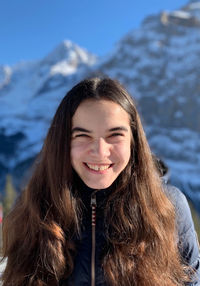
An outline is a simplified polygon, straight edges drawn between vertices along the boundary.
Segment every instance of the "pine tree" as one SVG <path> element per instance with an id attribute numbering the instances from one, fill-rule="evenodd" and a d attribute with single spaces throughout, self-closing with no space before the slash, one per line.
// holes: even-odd
<path id="1" fill-rule="evenodd" d="M 6 177 L 6 181 L 4 193 L 3 208 L 3 215 L 4 217 L 8 214 L 12 207 L 15 201 L 16 197 L 17 194 L 12 182 L 12 178 L 11 175 L 8 174 Z"/>

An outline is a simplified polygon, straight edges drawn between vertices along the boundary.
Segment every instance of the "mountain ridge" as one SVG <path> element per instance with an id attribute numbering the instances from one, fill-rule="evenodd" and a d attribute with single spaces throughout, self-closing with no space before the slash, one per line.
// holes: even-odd
<path id="1" fill-rule="evenodd" d="M 6 173 L 12 172 L 16 185 L 20 185 L 22 175 L 31 164 L 40 150 L 51 119 L 61 99 L 74 84 L 86 77 L 99 75 L 117 78 L 129 91 L 135 99 L 142 117 L 149 142 L 153 151 L 166 162 L 171 171 L 171 181 L 183 190 L 196 204 L 200 205 L 200 196 L 198 191 L 200 187 L 199 173 L 200 169 L 200 112 L 200 86 L 199 82 L 200 70 L 199 56 L 200 52 L 200 42 L 199 21 L 200 1 L 190 1 L 179 10 L 173 11 L 163 11 L 158 14 L 146 17 L 139 28 L 128 33 L 119 41 L 113 50 L 103 60 L 91 54 L 70 41 L 64 41 L 45 57 L 38 61 L 18 64 L 13 67 L 0 67 L 0 106 L 5 106 L 0 112 L 0 168 L 1 178 L 5 178 Z M 4 184 L 4 179 L 0 179 L 0 185 Z"/>

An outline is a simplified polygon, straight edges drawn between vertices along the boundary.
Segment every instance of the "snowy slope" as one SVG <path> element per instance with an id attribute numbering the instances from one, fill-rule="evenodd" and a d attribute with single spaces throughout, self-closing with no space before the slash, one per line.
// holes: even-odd
<path id="1" fill-rule="evenodd" d="M 101 60 L 69 41 L 64 41 L 42 60 L 35 62 L 17 64 L 13 67 L 4 66 L 0 68 L 0 178 L 4 178 L 6 173 L 11 172 L 14 176 L 15 182 L 19 183 L 23 174 L 41 148 L 43 140 L 49 126 L 50 121 L 61 99 L 69 88 L 84 77 L 99 74 L 104 74 L 119 79 L 128 89 L 136 100 L 144 122 L 146 132 L 153 151 L 167 163 L 170 169 L 172 182 L 181 188 L 196 204 L 200 212 L 200 111 L 200 86 L 199 82 L 200 74 L 200 1 L 190 1 L 178 11 L 164 11 L 157 15 L 151 15 L 144 20 L 140 28 L 132 31 L 126 35 L 119 41 L 114 50 Z"/>
<path id="2" fill-rule="evenodd" d="M 115 49 L 106 60 L 102 62 L 98 68 L 99 72 L 118 78 L 129 90 L 136 100 L 141 114 L 143 118 L 146 131 L 151 146 L 154 152 L 167 163 L 171 171 L 171 181 L 178 186 L 193 200 L 200 211 L 200 113 L 200 86 L 199 82 L 200 74 L 200 1 L 191 1 L 181 9 L 177 11 L 164 11 L 157 15 L 152 15 L 146 18 L 138 30 L 133 30 L 123 38 L 117 45 Z"/>
<path id="3" fill-rule="evenodd" d="M 5 129 L 5 134 L 10 135 L 23 130 L 23 132 L 31 144 L 33 139 L 40 141 L 42 136 L 38 132 L 44 133 L 44 127 L 47 127 L 45 123 L 49 122 L 57 105 L 70 86 L 72 86 L 75 81 L 77 81 L 80 74 L 96 62 L 96 57 L 88 53 L 69 41 L 64 41 L 51 53 L 47 57 L 40 61 L 31 63 L 22 63 L 18 64 L 12 68 L 6 67 L 1 67 L 0 72 L 0 83 L 1 87 L 0 92 L 0 106 L 2 106 L 0 113 L 0 124 L 1 128 Z M 34 133 L 37 133 L 38 138 L 36 138 Z M 42 125 L 39 128 L 38 123 Z"/>
<path id="4" fill-rule="evenodd" d="M 16 178 L 21 177 L 24 171 L 23 164 L 27 161 L 26 167 L 30 164 L 29 160 L 33 158 L 41 148 L 43 140 L 49 126 L 50 121 L 61 99 L 67 91 L 71 87 L 82 78 L 82 74 L 87 72 L 97 61 L 97 57 L 89 53 L 75 44 L 69 41 L 64 41 L 42 60 L 36 62 L 20 63 L 12 67 L 0 66 L 0 159 L 0 168 L 2 175 L 1 180 L 6 173 L 11 172 L 17 167 L 19 173 Z M 19 167 L 22 163 L 22 169 Z"/>

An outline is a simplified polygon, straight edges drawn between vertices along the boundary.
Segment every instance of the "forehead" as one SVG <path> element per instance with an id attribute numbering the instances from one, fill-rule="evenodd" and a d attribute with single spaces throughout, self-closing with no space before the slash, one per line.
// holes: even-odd
<path id="1" fill-rule="evenodd" d="M 92 126 L 93 124 L 104 125 L 102 124 L 111 125 L 117 125 L 115 124 L 121 125 L 122 123 L 126 125 L 130 125 L 130 117 L 128 113 L 118 104 L 112 101 L 104 99 L 98 100 L 89 99 L 82 102 L 78 107 L 73 117 L 72 118 L 72 125 L 89 124 L 87 125 Z"/>

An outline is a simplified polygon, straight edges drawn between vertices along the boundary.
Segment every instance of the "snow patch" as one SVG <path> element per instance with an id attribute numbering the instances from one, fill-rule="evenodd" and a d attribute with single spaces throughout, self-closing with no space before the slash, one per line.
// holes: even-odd
<path id="1" fill-rule="evenodd" d="M 178 18 L 187 19 L 191 18 L 191 17 L 190 13 L 180 10 L 176 10 L 178 11 L 174 11 L 169 14 L 171 15 Z"/>

